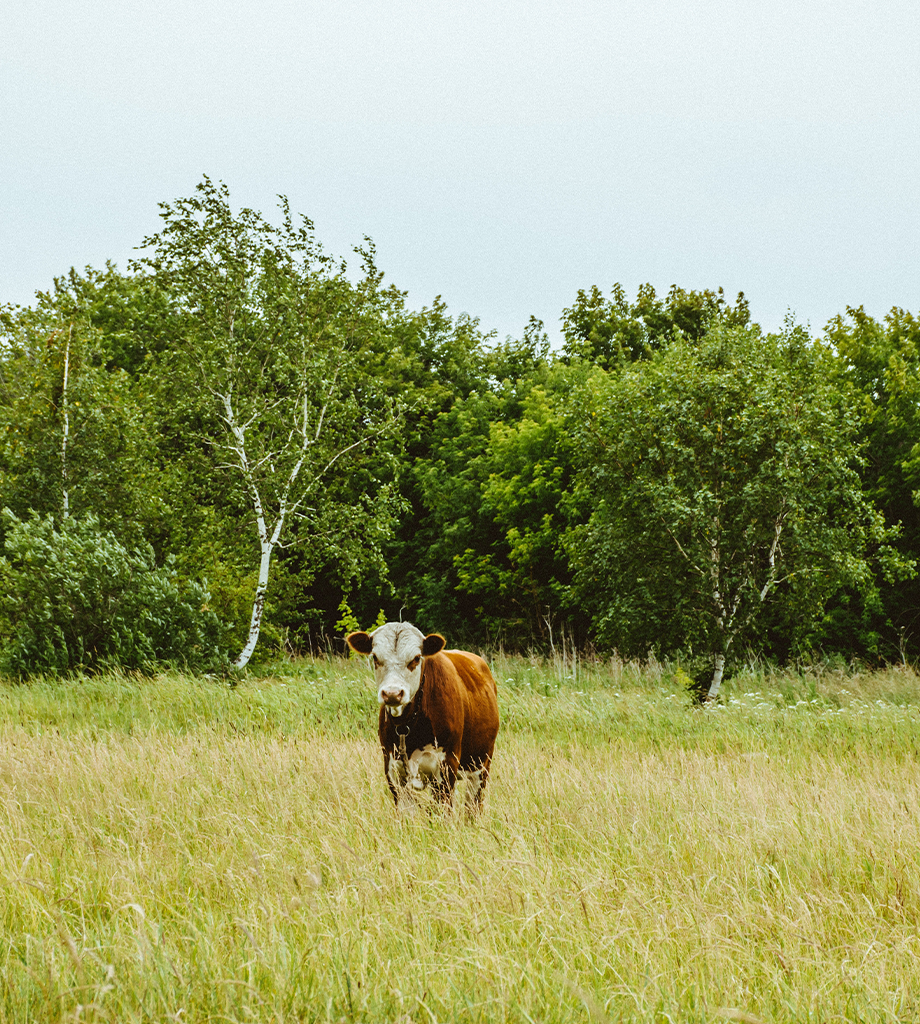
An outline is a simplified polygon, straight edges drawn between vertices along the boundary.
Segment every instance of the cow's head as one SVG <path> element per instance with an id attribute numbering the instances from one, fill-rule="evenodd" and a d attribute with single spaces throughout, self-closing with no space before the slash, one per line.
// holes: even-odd
<path id="1" fill-rule="evenodd" d="M 420 685 L 422 658 L 438 653 L 445 645 L 445 639 L 438 634 L 423 635 L 416 627 L 408 623 L 392 622 L 383 625 L 370 634 L 362 631 L 349 634 L 345 641 L 351 649 L 362 654 L 371 655 L 378 687 L 379 702 L 395 717 L 400 716 L 408 703 L 413 699 Z"/>

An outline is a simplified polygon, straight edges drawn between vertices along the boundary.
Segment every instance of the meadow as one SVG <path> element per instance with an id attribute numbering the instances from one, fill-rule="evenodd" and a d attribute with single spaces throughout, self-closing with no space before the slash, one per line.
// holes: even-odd
<path id="1" fill-rule="evenodd" d="M 578 1022 L 890 1022 L 920 1020 L 920 680 L 909 667 L 871 673 L 842 665 L 781 673 L 752 665 L 730 680 L 718 707 L 695 707 L 673 665 L 495 658 L 503 723 L 483 815 L 473 823 L 427 809 L 397 819 L 382 775 L 372 678 L 364 661 L 332 658 L 278 663 L 248 674 L 237 686 L 170 672 L 148 679 L 119 675 L 0 684 L 0 1022 L 330 1022 L 574 1024 Z"/>

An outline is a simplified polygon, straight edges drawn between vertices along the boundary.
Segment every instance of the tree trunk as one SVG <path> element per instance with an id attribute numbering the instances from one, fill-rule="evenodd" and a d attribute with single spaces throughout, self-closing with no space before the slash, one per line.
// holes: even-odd
<path id="1" fill-rule="evenodd" d="M 723 677 L 725 662 L 725 654 L 720 652 L 713 655 L 713 663 L 714 669 L 711 684 L 707 696 L 707 701 L 714 701 L 718 696 Z"/>
<path id="2" fill-rule="evenodd" d="M 259 638 L 261 622 L 268 585 L 271 556 L 274 544 L 263 542 L 257 586 L 254 599 L 248 636 L 245 646 L 233 663 L 234 668 L 241 669 L 247 665 L 253 653 Z"/>
<path id="3" fill-rule="evenodd" d="M 68 329 L 68 331 L 64 362 L 63 375 L 62 401 L 62 436 L 61 453 L 62 475 L 62 518 L 67 519 L 69 514 L 68 452 L 69 432 L 69 411 L 68 402 L 69 368 L 72 327 L 72 323 Z"/>

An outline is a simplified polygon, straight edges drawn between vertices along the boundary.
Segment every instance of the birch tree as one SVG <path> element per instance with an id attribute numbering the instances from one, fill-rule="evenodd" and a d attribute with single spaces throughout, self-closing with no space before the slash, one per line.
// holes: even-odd
<path id="1" fill-rule="evenodd" d="M 335 262 L 322 251 L 306 218 L 296 223 L 283 197 L 280 202 L 282 223 L 275 227 L 252 209 L 232 213 L 227 187 L 205 178 L 192 197 L 161 205 L 162 230 L 142 243 L 148 253 L 137 266 L 159 276 L 171 294 L 183 326 L 181 342 L 163 360 L 172 367 L 176 401 L 188 403 L 188 422 L 197 422 L 195 437 L 212 452 L 215 468 L 231 477 L 246 498 L 258 541 L 259 562 L 248 633 L 234 664 L 240 669 L 248 663 L 258 642 L 274 556 L 296 518 L 307 522 L 297 533 L 307 544 L 331 517 L 346 515 L 357 533 L 367 526 L 376 529 L 393 511 L 386 487 L 343 510 L 336 481 L 382 436 L 393 431 L 398 405 L 362 373 L 361 354 L 387 330 L 386 310 L 394 295 L 382 293 L 371 250 L 363 251 L 363 275 L 357 283 L 349 282 L 344 264 Z"/>
<path id="2" fill-rule="evenodd" d="M 592 604 L 598 636 L 625 651 L 704 652 L 710 664 L 708 698 L 718 696 L 727 660 L 743 640 L 755 643 L 768 603 L 786 603 L 786 621 L 809 622 L 840 585 L 872 586 L 874 561 L 890 573 L 910 570 L 884 543 L 892 536 L 862 491 L 857 471 L 859 414 L 857 394 L 832 377 L 829 351 L 811 342 L 802 329 L 791 327 L 781 335 L 761 336 L 757 328 L 722 326 L 698 341 L 674 340 L 663 352 L 612 375 L 597 372 L 580 395 L 583 407 L 580 443 L 588 468 L 583 476 L 582 497 L 594 506 L 588 525 L 570 536 L 570 549 L 578 562 L 581 591 Z"/>
<path id="3" fill-rule="evenodd" d="M 34 309 L 12 308 L 0 309 L 0 507 L 7 506 L 23 518 L 31 512 L 53 515 L 58 522 L 91 513 L 128 544 L 140 540 L 152 503 L 148 470 L 153 454 L 151 423 L 141 405 L 133 380 L 117 366 L 108 366 L 104 338 L 66 291 L 67 282 L 61 279 L 52 293 L 42 293 Z"/>

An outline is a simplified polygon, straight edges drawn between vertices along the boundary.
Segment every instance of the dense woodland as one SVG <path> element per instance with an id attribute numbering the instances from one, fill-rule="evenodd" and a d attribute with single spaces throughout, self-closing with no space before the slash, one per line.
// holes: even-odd
<path id="1" fill-rule="evenodd" d="M 920 491 L 920 319 L 896 307 L 881 321 L 850 307 L 814 335 L 791 321 L 776 335 L 760 330 L 742 294 L 733 303 L 719 290 L 584 289 L 560 312 L 564 344 L 553 350 L 540 322 L 532 321 L 519 339 L 496 340 L 467 314 L 454 315 L 440 300 L 416 310 L 384 278 L 369 240 L 347 265 L 323 252 L 310 223 L 281 206 L 275 222 L 247 209 L 234 214 L 226 188 L 205 179 L 191 197 L 161 205 L 161 232 L 143 241 L 131 267 L 71 271 L 27 308 L 4 306 L 0 318 L 1 655 L 3 671 L 16 675 L 173 661 L 205 668 L 275 652 L 328 649 L 350 629 L 400 617 L 459 642 L 513 650 L 587 648 L 630 656 L 681 656 L 717 689 L 724 669 L 737 659 L 836 656 L 880 662 L 915 658 L 920 648 L 920 523 L 916 498 Z"/>

